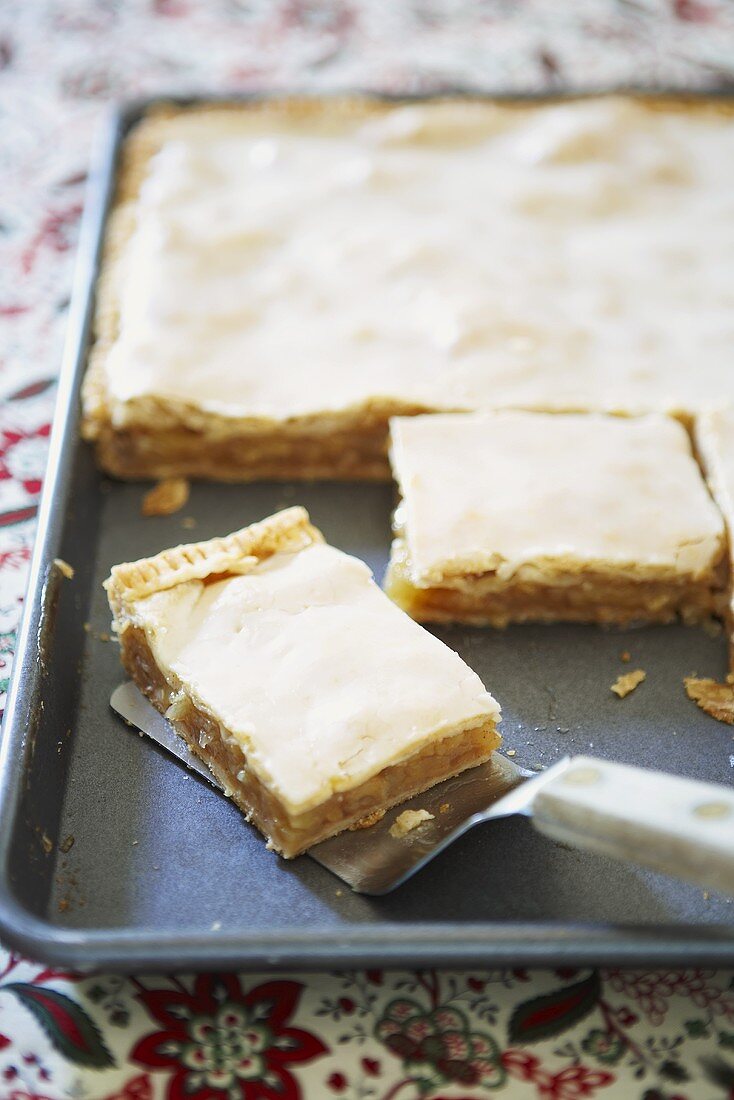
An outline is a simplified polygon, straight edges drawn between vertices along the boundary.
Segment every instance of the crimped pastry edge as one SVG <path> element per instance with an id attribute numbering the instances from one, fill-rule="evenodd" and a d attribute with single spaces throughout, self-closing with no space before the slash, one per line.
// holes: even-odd
<path id="1" fill-rule="evenodd" d="M 115 617 L 129 611 L 132 604 L 153 594 L 192 580 L 201 580 L 212 575 L 250 572 L 261 560 L 279 552 L 294 552 L 324 541 L 322 533 L 311 524 L 307 511 L 298 505 L 284 510 L 227 536 L 170 548 L 152 557 L 113 566 L 109 578 L 104 582 L 111 608 Z"/>

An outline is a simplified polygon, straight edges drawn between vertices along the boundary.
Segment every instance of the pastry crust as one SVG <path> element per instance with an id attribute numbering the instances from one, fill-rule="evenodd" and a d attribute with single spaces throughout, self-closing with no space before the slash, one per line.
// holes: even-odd
<path id="1" fill-rule="evenodd" d="M 725 619 L 728 633 L 730 673 L 734 673 L 734 406 L 725 406 L 697 417 L 694 427 L 694 445 L 712 493 L 723 515 L 728 535 L 729 559 L 729 576 Z"/>
<path id="2" fill-rule="evenodd" d="M 123 613 L 137 601 L 150 595 L 193 580 L 203 580 L 214 575 L 242 574 L 252 570 L 258 563 L 278 552 L 291 553 L 317 542 L 323 542 L 323 536 L 310 522 L 308 514 L 304 508 L 295 506 L 225 537 L 175 547 L 150 558 L 114 566 L 104 586 L 113 612 L 116 616 Z"/>
<path id="3" fill-rule="evenodd" d="M 225 538 L 176 548 L 143 561 L 115 566 L 106 586 L 120 641 L 122 662 L 128 674 L 216 776 L 228 794 L 280 853 L 289 857 L 488 758 L 501 741 L 496 729 L 500 709 L 475 676 L 452 652 L 397 611 L 378 590 L 364 565 L 328 547 L 302 508 L 292 508 Z"/>
<path id="4" fill-rule="evenodd" d="M 709 678 L 686 677 L 683 682 L 688 697 L 693 701 L 706 713 L 717 720 L 734 726 L 734 687 L 730 682 L 722 683 Z"/>
<path id="5" fill-rule="evenodd" d="M 123 142 L 114 206 L 109 219 L 97 287 L 93 345 L 82 389 L 82 437 L 94 444 L 99 465 L 109 475 L 123 479 L 159 479 L 176 476 L 235 482 L 274 479 L 390 480 L 387 452 L 388 425 L 390 417 L 431 411 L 433 406 L 406 400 L 371 399 L 353 408 L 279 419 L 257 416 L 242 418 L 226 417 L 190 404 L 152 396 L 137 401 L 128 413 L 126 426 L 117 424 L 106 379 L 105 363 L 120 331 L 120 288 L 124 253 L 136 226 L 136 203 L 151 160 L 167 140 L 171 119 L 200 116 L 215 122 L 244 110 L 299 122 L 321 116 L 362 121 L 390 110 L 388 104 L 362 97 L 336 97 L 327 102 L 306 96 L 250 101 L 244 106 L 235 102 L 185 108 L 164 104 L 152 109 Z"/>
<path id="6" fill-rule="evenodd" d="M 505 164 L 526 188 L 523 160 L 537 143 L 540 165 L 535 174 L 551 165 L 546 191 L 518 192 L 513 202 L 530 206 L 518 212 L 511 201 L 506 216 L 555 223 L 554 203 L 561 203 L 560 217 L 566 218 L 568 183 L 551 173 L 569 166 L 597 164 L 595 140 L 602 142 L 613 163 L 620 137 L 659 112 L 702 119 L 700 127 L 693 127 L 694 140 L 717 120 L 731 118 L 731 105 L 679 99 L 603 98 L 544 106 L 465 99 L 410 106 L 380 103 L 365 98 L 291 99 L 183 108 L 164 105 L 152 111 L 128 134 L 123 147 L 116 199 L 109 223 L 97 293 L 95 340 L 83 389 L 83 435 L 94 443 L 101 467 L 117 478 L 209 477 L 211 480 L 253 480 L 262 478 L 388 479 L 387 422 L 391 416 L 489 407 L 523 407 L 549 411 L 585 411 L 593 408 L 629 415 L 660 408 L 689 421 L 697 409 L 729 391 L 728 370 L 721 371 L 713 360 L 700 366 L 705 375 L 699 386 L 692 385 L 688 363 L 668 364 L 664 349 L 656 350 L 666 326 L 646 333 L 636 314 L 614 321 L 615 330 L 631 341 L 610 364 L 595 365 L 598 355 L 592 351 L 584 363 L 578 354 L 591 347 L 619 305 L 619 271 L 591 270 L 587 280 L 605 303 L 589 322 L 588 332 L 576 331 L 576 315 L 534 332 L 533 310 L 547 296 L 540 283 L 519 320 L 500 312 L 489 320 L 487 301 L 478 300 L 462 315 L 473 288 L 482 285 L 481 271 L 425 309 L 425 318 L 396 326 L 396 337 L 359 360 L 353 338 L 342 347 L 326 343 L 319 354 L 300 360 L 300 344 L 297 336 L 286 358 L 304 377 L 330 368 L 332 382 L 320 380 L 312 388 L 316 400 L 303 409 L 303 396 L 272 405 L 273 388 L 265 400 L 229 402 L 226 383 L 214 383 L 222 399 L 214 404 L 195 399 L 176 386 L 144 387 L 123 397 L 110 387 L 110 364 L 121 339 L 121 296 L 131 280 L 126 279 L 125 261 L 134 238 L 141 208 L 141 188 L 156 154 L 184 139 L 193 125 L 197 138 L 212 131 L 228 136 L 242 119 L 262 119 L 262 132 L 296 122 L 305 135 L 383 126 L 387 145 L 404 143 L 415 152 L 433 143 L 442 148 L 443 164 L 473 142 L 517 126 L 518 156 Z M 686 135 L 671 138 L 664 127 L 655 131 L 652 152 L 638 163 L 638 149 L 631 146 L 629 165 L 630 185 L 642 194 L 648 186 L 666 202 L 676 187 L 697 194 L 697 180 L 687 178 L 691 163 L 709 164 L 706 156 L 686 155 Z M 430 270 L 418 274 L 428 288 L 444 268 L 446 256 L 462 259 L 462 251 L 471 250 L 472 232 L 446 252 L 422 224 L 393 266 L 418 264 L 425 253 Z M 613 171 L 591 190 L 590 209 L 580 211 L 590 234 L 629 199 Z M 330 385 L 350 371 L 369 380 L 390 352 L 398 382 L 391 384 L 391 368 L 383 370 L 382 382 L 355 385 L 351 398 L 338 394 L 332 400 Z M 245 356 L 259 369 L 247 375 L 255 390 L 274 365 L 279 371 L 285 358 L 274 344 L 273 357 Z M 402 298 L 361 335 L 368 342 L 378 334 L 381 339 L 402 312 Z M 369 171 L 359 160 L 375 150 L 345 143 L 345 171 Z M 371 300 L 375 286 L 391 285 L 387 273 L 374 284 L 356 281 L 350 301 Z M 499 300 L 513 301 L 519 296 L 510 288 L 489 288 L 490 315 Z M 176 337 L 176 323 L 150 337 L 161 349 Z M 607 255 L 607 249 L 584 244 L 579 270 L 583 276 L 585 257 Z M 414 329 L 434 333 L 427 342 L 401 343 Z M 532 141 L 522 136 L 526 118 L 530 127 L 549 112 Z M 343 312 L 339 302 L 326 301 L 329 324 Z M 562 342 L 545 356 L 544 347 L 559 332 Z M 553 254 L 553 249 L 535 247 L 531 256 Z M 360 194 L 356 191 L 354 221 L 359 221 Z M 702 194 L 712 185 L 709 176 L 702 177 Z M 135 349 L 126 353 L 130 364 L 137 365 Z M 200 361 L 205 362 L 210 349 L 201 345 Z M 243 361 L 243 354 L 230 355 L 232 365 Z M 344 259 L 345 281 L 349 282 L 349 259 Z M 671 289 L 678 298 L 684 295 L 677 283 Z M 653 273 L 644 286 L 659 284 Z M 680 248 L 696 247 L 686 238 Z"/>
<path id="7" fill-rule="evenodd" d="M 621 419 L 590 414 L 585 416 L 500 412 L 465 416 L 422 417 L 392 421 L 392 462 L 403 499 L 395 514 L 395 535 L 386 582 L 387 594 L 418 621 L 457 621 L 503 627 L 513 621 L 566 621 L 628 624 L 637 622 L 702 621 L 723 612 L 727 571 L 723 523 L 696 466 L 684 428 L 661 416 Z"/>

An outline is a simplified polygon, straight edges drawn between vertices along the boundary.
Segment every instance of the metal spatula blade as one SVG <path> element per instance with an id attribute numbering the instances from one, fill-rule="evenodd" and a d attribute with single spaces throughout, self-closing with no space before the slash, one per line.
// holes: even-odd
<path id="1" fill-rule="evenodd" d="M 521 769 L 508 758 L 495 753 L 491 761 L 461 774 L 400 805 L 371 828 L 344 832 L 313 847 L 307 854 L 340 878 L 357 892 L 378 895 L 394 889 L 474 824 L 476 815 L 485 815 L 493 803 L 505 798 L 501 815 L 521 811 L 526 798 L 518 788 L 515 807 L 507 801 L 509 794 L 534 773 Z M 119 685 L 111 696 L 110 705 L 120 716 L 218 789 L 223 788 L 206 766 L 176 733 L 171 725 L 142 694 L 132 682 Z M 389 831 L 398 815 L 407 809 L 426 809 L 434 818 L 400 839 L 391 836 Z"/>
<path id="2" fill-rule="evenodd" d="M 529 815 L 536 829 L 567 844 L 647 866 L 702 885 L 734 893 L 734 793 L 730 788 L 591 758 L 564 759 L 541 774 L 526 771 L 496 751 L 488 762 L 446 781 L 389 811 L 382 820 L 370 828 L 344 832 L 310 849 L 307 854 L 361 894 L 382 895 L 399 886 L 463 834 L 480 823 L 518 813 Z M 125 720 L 220 790 L 220 784 L 133 683 L 125 683 L 112 692 L 111 707 Z M 391 836 L 390 828 L 405 809 L 426 810 L 432 817 L 402 837 Z"/>

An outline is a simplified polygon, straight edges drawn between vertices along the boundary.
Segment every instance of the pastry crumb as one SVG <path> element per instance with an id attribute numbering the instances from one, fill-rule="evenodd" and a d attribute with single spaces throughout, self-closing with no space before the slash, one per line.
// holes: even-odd
<path id="1" fill-rule="evenodd" d="M 69 907 L 69 901 L 64 898 L 59 900 L 57 908 L 59 912 L 65 912 Z"/>
<path id="2" fill-rule="evenodd" d="M 715 638 L 720 636 L 723 630 L 722 623 L 716 619 L 710 617 L 703 620 L 700 625 L 706 634 L 710 637 Z"/>
<path id="3" fill-rule="evenodd" d="M 67 579 L 73 579 L 75 572 L 74 568 L 64 560 L 60 558 L 54 558 L 54 564 L 62 575 Z"/>
<path id="4" fill-rule="evenodd" d="M 343 895 L 343 891 L 341 889 L 337 889 L 335 892 L 335 896 L 337 897 L 341 897 Z"/>
<path id="5" fill-rule="evenodd" d="M 189 496 L 189 482 L 184 478 L 167 478 L 160 481 L 144 495 L 141 507 L 141 511 L 144 516 L 165 516 L 173 514 L 178 511 L 187 503 Z"/>
<path id="6" fill-rule="evenodd" d="M 59 850 L 65 854 L 69 852 L 75 842 L 75 838 L 71 833 L 60 842 L 59 846 Z"/>
<path id="7" fill-rule="evenodd" d="M 610 690 L 620 698 L 624 698 L 637 688 L 646 678 L 646 674 L 644 670 L 639 669 L 620 675 L 612 686 Z"/>
<path id="8" fill-rule="evenodd" d="M 89 622 L 85 622 L 83 626 L 85 633 L 89 634 L 94 640 L 105 642 L 109 642 L 113 640 L 112 636 L 108 632 L 102 631 L 95 631 Z M 117 641 L 116 637 L 114 640 Z"/>
<path id="9" fill-rule="evenodd" d="M 349 826 L 349 831 L 356 831 L 366 829 L 371 827 L 378 823 L 385 815 L 386 811 L 383 809 L 377 809 L 365 817 Z"/>
<path id="10" fill-rule="evenodd" d="M 729 683 L 722 683 L 710 678 L 699 678 L 693 676 L 684 678 L 684 684 L 687 695 L 693 701 L 707 714 L 719 721 L 734 725 L 734 686 Z"/>
<path id="11" fill-rule="evenodd" d="M 439 814 L 445 814 L 450 808 L 450 803 L 446 802 L 439 805 Z"/>
<path id="12" fill-rule="evenodd" d="M 630 652 L 625 650 L 620 653 L 620 660 L 625 663 L 629 663 L 631 659 L 631 655 Z"/>
<path id="13" fill-rule="evenodd" d="M 43 850 L 46 854 L 50 854 L 53 849 L 53 843 L 45 831 L 40 833 L 40 842 Z"/>
<path id="14" fill-rule="evenodd" d="M 196 519 L 191 516 L 185 516 L 181 521 L 181 526 L 185 529 L 192 529 L 196 527 L 197 523 Z"/>
<path id="15" fill-rule="evenodd" d="M 514 757 L 516 754 L 516 750 L 512 749 L 508 749 L 506 753 L 507 757 Z"/>
<path id="16" fill-rule="evenodd" d="M 424 809 L 417 810 L 407 810 L 402 812 L 397 818 L 389 830 L 390 835 L 397 839 L 401 839 L 427 821 L 434 819 L 434 815 Z"/>

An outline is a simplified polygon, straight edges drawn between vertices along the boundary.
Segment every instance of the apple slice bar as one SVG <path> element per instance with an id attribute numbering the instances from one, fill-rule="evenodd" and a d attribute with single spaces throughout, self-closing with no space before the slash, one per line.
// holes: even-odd
<path id="1" fill-rule="evenodd" d="M 114 567 L 106 585 L 125 670 L 222 784 L 228 794 L 277 851 L 290 859 L 317 843 L 488 758 L 501 741 L 497 731 L 500 707 L 460 657 L 398 609 L 381 591 L 364 563 L 326 544 L 303 508 L 291 508 L 224 538 L 167 550 L 151 558 Z"/>
<path id="2" fill-rule="evenodd" d="M 393 599 L 419 621 L 456 621 L 497 626 L 526 621 L 568 621 L 622 624 L 637 622 L 700 621 L 723 612 L 727 571 L 724 524 L 693 455 L 688 434 L 680 423 L 663 415 L 632 417 L 499 411 L 485 414 L 423 416 L 391 420 L 392 463 L 403 496 L 395 517 L 395 537 L 386 588 Z"/>

